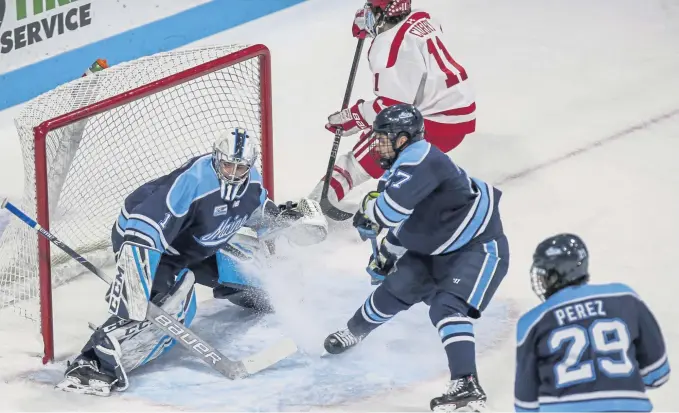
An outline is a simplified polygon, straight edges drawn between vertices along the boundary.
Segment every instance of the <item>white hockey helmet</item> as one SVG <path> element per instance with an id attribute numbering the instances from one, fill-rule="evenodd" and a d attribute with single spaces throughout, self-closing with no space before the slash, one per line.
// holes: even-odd
<path id="1" fill-rule="evenodd" d="M 256 138 L 250 137 L 245 129 L 237 127 L 232 131 L 226 131 L 222 132 L 213 147 L 213 165 L 218 178 L 221 183 L 221 197 L 229 202 L 241 197 L 247 185 L 250 169 L 255 166 L 259 156 L 259 148 Z"/>

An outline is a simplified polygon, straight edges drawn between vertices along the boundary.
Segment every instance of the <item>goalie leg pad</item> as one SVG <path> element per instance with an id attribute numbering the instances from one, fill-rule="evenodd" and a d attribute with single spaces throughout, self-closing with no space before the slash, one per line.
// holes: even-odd
<path id="1" fill-rule="evenodd" d="M 266 313 L 272 312 L 273 308 L 270 303 L 268 296 L 262 287 L 262 282 L 255 277 L 250 275 L 248 269 L 252 270 L 258 267 L 249 267 L 250 262 L 246 259 L 243 259 L 241 253 L 230 248 L 223 248 L 216 255 L 216 259 L 218 270 L 218 277 L 219 284 L 213 288 L 213 294 L 214 298 L 225 299 L 238 306 Z"/>
<path id="2" fill-rule="evenodd" d="M 117 378 L 116 386 L 117 390 L 125 390 L 128 386 L 127 376 L 129 372 L 157 358 L 167 352 L 176 342 L 147 320 L 142 321 L 122 320 L 116 317 L 111 317 L 100 327 L 93 334 L 82 351 L 84 357 L 98 360 L 101 371 Z M 189 327 L 195 315 L 197 307 L 195 291 L 195 278 L 191 270 L 181 270 L 176 283 L 167 295 L 154 297 L 153 301 L 160 305 L 163 310 L 172 315 L 184 325 Z"/>
<path id="3" fill-rule="evenodd" d="M 161 257 L 160 251 L 129 242 L 122 245 L 117 257 L 116 267 L 117 273 L 115 278 L 111 285 L 108 296 L 109 313 L 120 318 L 141 321 L 145 320 L 156 271 Z"/>
<path id="4" fill-rule="evenodd" d="M 245 270 L 250 261 L 241 259 L 237 249 L 228 244 L 225 248 L 219 250 L 216 255 L 216 259 L 218 272 L 218 283 L 222 285 L 228 285 L 239 288 L 250 287 L 261 287 L 261 282 L 254 277 L 248 276 Z"/>

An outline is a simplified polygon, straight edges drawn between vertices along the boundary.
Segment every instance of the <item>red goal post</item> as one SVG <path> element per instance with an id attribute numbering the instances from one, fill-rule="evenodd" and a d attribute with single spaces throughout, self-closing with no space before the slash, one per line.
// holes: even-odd
<path id="1" fill-rule="evenodd" d="M 274 194 L 270 52 L 266 46 L 259 44 L 250 46 L 230 45 L 165 52 L 120 64 L 61 86 L 29 102 L 15 121 L 22 143 L 26 185 L 21 205 L 28 214 L 34 213 L 38 223 L 86 257 L 110 246 L 110 232 L 125 195 L 142 183 L 168 173 L 193 156 L 208 152 L 219 131 L 238 126 L 244 127 L 261 142 L 261 159 L 257 166 L 272 199 Z M 68 280 L 72 265 L 55 276 L 55 269 L 70 260 L 51 247 L 49 241 L 12 221 L 0 240 L 0 307 L 14 307 L 21 314 L 40 323 L 44 349 L 43 364 L 54 359 L 53 287 Z M 57 114 L 53 107 L 62 105 L 66 100 L 74 110 Z M 39 319 L 32 310 L 38 300 Z M 105 252 L 103 262 L 109 262 L 113 257 Z M 13 249 L 13 257 L 8 256 L 8 249 Z M 122 81 L 129 87 L 118 87 Z"/>

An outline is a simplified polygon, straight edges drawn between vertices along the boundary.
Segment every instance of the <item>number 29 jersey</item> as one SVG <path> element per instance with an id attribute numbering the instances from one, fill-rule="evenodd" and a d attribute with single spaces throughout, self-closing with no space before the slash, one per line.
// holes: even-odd
<path id="1" fill-rule="evenodd" d="M 629 286 L 617 284 L 570 286 L 559 291 L 520 318 L 517 327 L 517 343 L 515 389 L 515 411 L 652 411 L 652 405 L 645 392 L 646 388 L 659 387 L 669 379 L 670 368 L 660 327 L 648 307 Z"/>

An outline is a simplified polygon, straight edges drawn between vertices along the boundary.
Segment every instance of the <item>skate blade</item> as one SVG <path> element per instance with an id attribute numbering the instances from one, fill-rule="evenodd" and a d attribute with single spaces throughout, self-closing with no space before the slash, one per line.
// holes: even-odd
<path id="1" fill-rule="evenodd" d="M 67 377 L 57 384 L 54 388 L 61 391 L 79 394 L 92 395 L 102 397 L 109 397 L 111 392 L 110 388 L 105 386 L 99 388 L 95 388 L 88 386 L 84 386 L 77 380 Z"/>
<path id="2" fill-rule="evenodd" d="M 446 413 L 459 412 L 488 412 L 487 405 L 483 402 L 469 402 L 471 403 L 456 409 L 454 405 L 442 405 L 438 406 L 433 409 L 434 412 Z"/>

